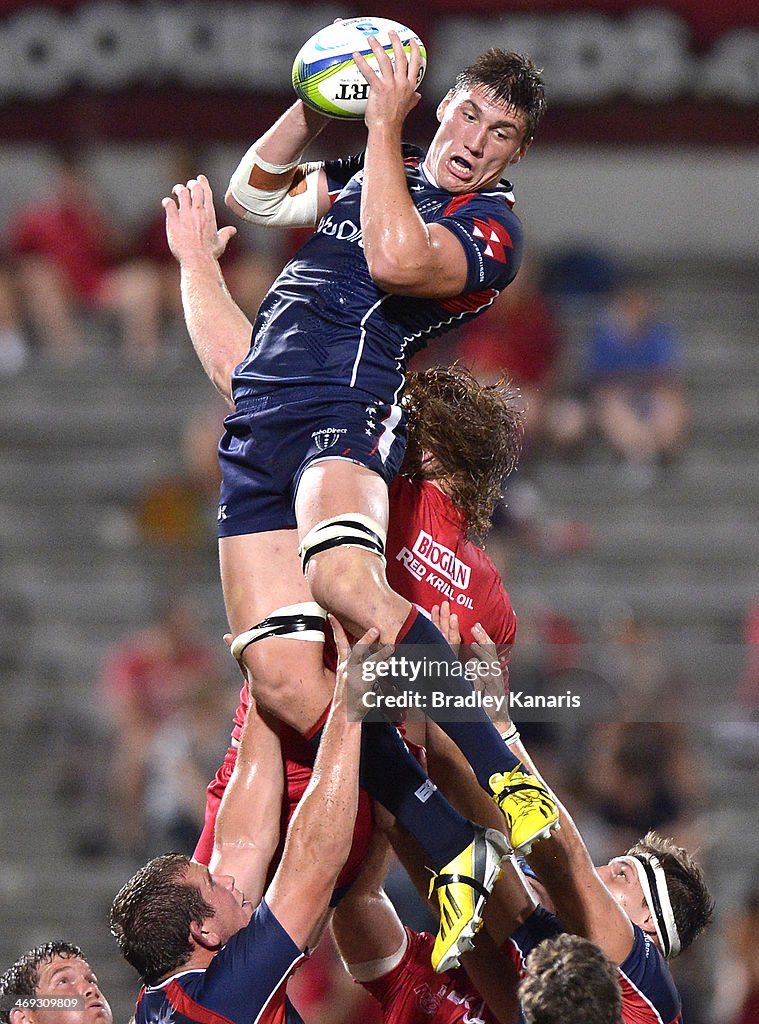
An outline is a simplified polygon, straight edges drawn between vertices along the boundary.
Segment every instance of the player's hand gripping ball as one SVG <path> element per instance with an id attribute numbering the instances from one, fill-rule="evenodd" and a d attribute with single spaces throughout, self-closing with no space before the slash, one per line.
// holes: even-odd
<path id="1" fill-rule="evenodd" d="M 422 81 L 426 67 L 426 49 L 421 39 L 409 28 L 387 18 L 357 17 L 332 24 L 322 29 L 305 42 L 297 54 L 292 68 L 292 83 L 298 97 L 311 108 L 330 117 L 345 119 L 360 119 L 364 116 L 370 88 L 352 58 L 353 51 L 361 53 L 376 71 L 377 62 L 367 42 L 367 36 L 374 35 L 392 59 L 394 55 L 388 32 L 392 29 L 398 34 L 408 59 L 410 52 L 410 40 L 415 39 L 421 51 L 421 63 L 417 85 Z"/>

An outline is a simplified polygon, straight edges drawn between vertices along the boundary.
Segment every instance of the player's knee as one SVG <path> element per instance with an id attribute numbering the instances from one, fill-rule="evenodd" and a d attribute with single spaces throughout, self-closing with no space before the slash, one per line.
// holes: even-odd
<path id="1" fill-rule="evenodd" d="M 300 551 L 304 571 L 315 601 L 339 617 L 345 615 L 355 619 L 355 602 L 365 600 L 384 580 L 384 558 L 385 532 L 379 524 L 365 516 L 358 514 L 348 514 L 318 523 L 301 542 Z"/>
<path id="2" fill-rule="evenodd" d="M 324 643 L 326 612 L 314 601 L 278 608 L 261 621 L 236 636 L 231 642 L 230 652 L 243 669 L 247 669 L 254 677 L 266 673 L 281 674 L 283 658 L 277 655 L 273 644 L 260 642 L 274 638 L 312 642 L 320 644 Z"/>

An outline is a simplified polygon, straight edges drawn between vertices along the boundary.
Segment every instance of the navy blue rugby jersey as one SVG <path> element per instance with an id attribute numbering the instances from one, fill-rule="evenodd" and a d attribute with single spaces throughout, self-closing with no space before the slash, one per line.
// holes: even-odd
<path id="1" fill-rule="evenodd" d="M 522 225 L 512 210 L 514 194 L 506 181 L 481 192 L 455 195 L 438 187 L 423 168 L 423 153 L 415 147 L 404 147 L 407 182 L 415 204 L 425 223 L 441 223 L 459 239 L 465 251 L 469 270 L 463 294 L 444 300 L 394 295 L 381 291 L 371 279 L 364 254 L 360 218 L 363 155 L 325 163 L 332 205 L 313 233 L 279 275 L 262 303 L 254 326 L 251 350 L 232 376 L 234 400 L 268 392 L 281 385 L 335 385 L 355 388 L 383 402 L 395 403 L 403 387 L 405 362 L 429 341 L 485 310 L 517 273 L 522 253 Z"/>
<path id="2" fill-rule="evenodd" d="M 207 968 L 181 971 L 157 985 L 142 988 L 135 1009 L 135 1024 L 303 1024 L 302 1019 L 286 996 L 287 978 L 304 957 L 262 899 L 248 925 L 233 935 L 214 957 Z"/>
<path id="3" fill-rule="evenodd" d="M 634 936 L 632 948 L 625 961 L 617 966 L 622 995 L 622 1024 L 682 1024 L 681 1002 L 667 963 L 648 935 L 639 926 L 633 925 Z M 555 915 L 539 905 L 529 919 L 512 934 L 506 947 L 522 978 L 526 972 L 525 964 L 529 953 L 544 939 L 560 934 L 563 930 Z M 520 1024 L 524 1024 L 524 1018 L 520 1011 Z"/>

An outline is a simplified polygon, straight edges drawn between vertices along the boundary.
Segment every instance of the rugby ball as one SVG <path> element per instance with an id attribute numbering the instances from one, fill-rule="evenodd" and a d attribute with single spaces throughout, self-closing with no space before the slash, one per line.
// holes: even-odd
<path id="1" fill-rule="evenodd" d="M 354 62 L 352 56 L 353 52 L 360 52 L 376 70 L 378 64 L 366 39 L 373 34 L 392 59 L 393 51 L 388 32 L 393 29 L 398 34 L 408 59 L 410 52 L 410 40 L 415 39 L 420 49 L 422 58 L 417 85 L 422 81 L 426 67 L 426 50 L 422 41 L 411 29 L 392 20 L 379 17 L 357 17 L 332 24 L 320 30 L 305 42 L 296 56 L 292 70 L 292 83 L 297 96 L 311 108 L 330 117 L 346 119 L 359 119 L 364 117 L 370 87 Z"/>

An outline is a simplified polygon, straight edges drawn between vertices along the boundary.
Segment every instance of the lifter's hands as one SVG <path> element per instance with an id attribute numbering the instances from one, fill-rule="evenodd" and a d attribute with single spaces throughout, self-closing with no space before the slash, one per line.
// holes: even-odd
<path id="1" fill-rule="evenodd" d="M 408 60 L 399 36 L 393 30 L 388 34 L 392 43 L 394 57 L 392 61 L 375 36 L 369 36 L 367 40 L 377 61 L 378 70 L 373 69 L 360 53 L 354 52 L 352 56 L 357 66 L 370 86 L 370 90 L 365 116 L 365 122 L 368 128 L 385 126 L 400 129 L 409 113 L 420 102 L 421 96 L 416 89 L 421 63 L 421 52 L 414 38 L 410 40 L 410 55 Z"/>
<path id="2" fill-rule="evenodd" d="M 378 645 L 380 630 L 371 626 L 351 649 L 344 630 L 336 618 L 329 614 L 329 621 L 334 633 L 338 661 L 333 705 L 350 702 L 355 705 L 349 710 L 356 712 L 355 718 L 361 718 L 367 709 L 362 703 L 363 694 L 372 689 L 376 674 L 371 670 L 373 664 L 387 659 L 394 651 L 394 645 Z"/>
<path id="3" fill-rule="evenodd" d="M 233 225 L 218 229 L 211 187 L 206 177 L 200 173 L 197 178 L 191 179 L 186 185 L 179 183 L 172 188 L 173 197 L 166 197 L 161 202 L 166 215 L 166 233 L 171 252 L 180 264 L 197 256 L 210 256 L 217 259 L 223 254 L 229 242 L 238 230 Z"/>

